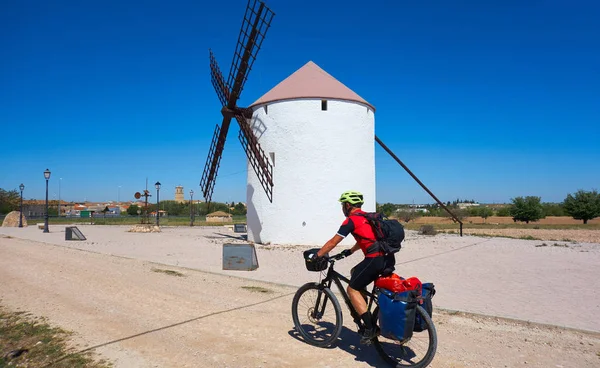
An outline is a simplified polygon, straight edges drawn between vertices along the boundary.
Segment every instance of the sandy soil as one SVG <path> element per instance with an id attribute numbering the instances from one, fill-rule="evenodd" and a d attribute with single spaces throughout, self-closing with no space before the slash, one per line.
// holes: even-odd
<path id="1" fill-rule="evenodd" d="M 576 225 L 574 224 L 583 225 L 583 220 L 576 220 L 571 217 L 565 216 L 550 216 L 535 222 L 532 222 L 531 225 L 541 224 L 544 225 Z M 462 220 L 464 224 L 481 224 L 485 223 L 490 224 L 513 224 L 514 222 L 511 217 L 491 216 L 484 220 L 482 217 L 466 217 Z M 426 223 L 431 224 L 440 223 L 449 224 L 453 223 L 452 219 L 448 217 L 420 217 L 412 221 L 415 223 Z M 589 225 L 600 224 L 600 218 L 596 218 L 588 221 Z M 524 224 L 521 221 L 520 224 Z"/>
<path id="2" fill-rule="evenodd" d="M 165 228 L 162 233 L 128 233 L 126 227 L 80 226 L 89 241 L 68 243 L 64 239 L 64 227 L 52 226 L 50 235 L 33 228 L 0 228 L 0 287 L 1 303 L 11 308 L 29 310 L 77 333 L 77 342 L 83 347 L 90 347 L 115 362 L 117 367 L 195 367 L 212 365 L 220 367 L 302 367 L 383 366 L 373 348 L 358 347 L 353 325 L 347 324 L 337 349 L 320 349 L 308 346 L 295 338 L 290 312 L 291 299 L 298 285 L 318 279 L 318 274 L 306 271 L 301 256 L 302 247 L 256 246 L 260 268 L 255 271 L 222 271 L 222 245 L 227 242 L 241 243 L 236 234 L 225 228 Z M 563 243 L 566 247 L 550 245 L 539 248 L 540 241 L 448 235 L 422 237 L 409 231 L 405 246 L 397 258 L 397 273 L 434 282 L 438 291 L 434 299 L 435 307 L 501 316 L 598 332 L 600 328 L 600 303 L 598 274 L 600 270 L 600 243 Z M 437 313 L 434 319 L 439 330 L 440 348 L 432 367 L 510 367 L 523 365 L 541 367 L 594 367 L 600 365 L 600 338 L 598 334 L 452 313 Z M 152 272 L 153 267 L 180 270 L 186 277 L 178 277 Z M 339 261 L 337 269 L 346 273 L 360 258 Z M 249 291 L 241 286 L 262 286 L 272 291 L 266 294 Z"/>
<path id="3" fill-rule="evenodd" d="M 571 242 L 575 243 L 579 242 L 594 243 L 600 243 L 600 230 L 593 230 L 545 229 L 463 229 L 463 234 L 471 234 L 485 236 L 485 235 L 494 236 L 506 236 L 516 238 L 529 237 L 527 236 L 542 240 L 567 242 Z"/>

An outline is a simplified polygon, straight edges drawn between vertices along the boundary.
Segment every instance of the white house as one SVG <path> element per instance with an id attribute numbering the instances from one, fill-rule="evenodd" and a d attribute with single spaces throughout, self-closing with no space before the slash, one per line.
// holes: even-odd
<path id="1" fill-rule="evenodd" d="M 338 198 L 343 191 L 354 190 L 362 192 L 365 197 L 364 211 L 375 211 L 376 206 L 375 185 L 374 106 L 369 103 L 311 61 L 281 82 L 251 105 L 253 110 L 252 127 L 261 145 L 273 164 L 273 203 L 269 201 L 253 169 L 248 165 L 247 198 L 248 209 L 247 213 L 248 239 L 258 243 L 314 245 L 320 246 L 336 233 L 344 218 Z M 353 244 L 354 239 L 346 239 L 342 244 Z"/>

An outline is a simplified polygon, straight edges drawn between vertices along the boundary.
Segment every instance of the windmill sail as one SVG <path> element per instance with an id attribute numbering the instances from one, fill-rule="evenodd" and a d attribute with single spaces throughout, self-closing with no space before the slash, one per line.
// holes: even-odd
<path id="1" fill-rule="evenodd" d="M 227 85 L 221 72 L 215 57 L 211 50 L 209 50 L 210 56 L 211 81 L 220 101 L 223 106 L 227 105 L 230 98 L 230 89 Z"/>
<path id="2" fill-rule="evenodd" d="M 212 84 L 222 105 L 223 123 L 216 127 L 200 184 L 204 196 L 207 202 L 211 201 L 213 191 L 220 162 L 231 120 L 235 116 L 240 126 L 240 140 L 250 163 L 260 179 L 270 201 L 272 201 L 272 189 L 273 185 L 272 166 L 264 153 L 245 118 L 249 110 L 240 108 L 236 104 L 244 87 L 253 64 L 271 23 L 274 14 L 261 0 L 249 0 L 240 31 L 228 77 L 226 83 L 222 73 L 212 52 L 209 53 Z"/>
<path id="3" fill-rule="evenodd" d="M 264 152 L 259 143 L 246 118 L 241 115 L 235 115 L 236 119 L 240 127 L 239 139 L 246 153 L 248 160 L 259 180 L 270 202 L 272 202 L 273 190 L 273 167 L 267 156 Z"/>
<path id="4" fill-rule="evenodd" d="M 238 38 L 235 51 L 229 73 L 227 84 L 232 92 L 228 107 L 233 108 L 242 91 L 258 52 L 269 28 L 274 14 L 270 9 L 261 2 L 257 0 L 249 0 Z"/>
<path id="5" fill-rule="evenodd" d="M 215 183 L 216 175 L 218 171 L 224 145 L 224 140 L 220 141 L 221 133 L 220 125 L 216 125 L 204 170 L 202 178 L 200 182 L 200 187 L 207 202 L 210 202 Z"/>

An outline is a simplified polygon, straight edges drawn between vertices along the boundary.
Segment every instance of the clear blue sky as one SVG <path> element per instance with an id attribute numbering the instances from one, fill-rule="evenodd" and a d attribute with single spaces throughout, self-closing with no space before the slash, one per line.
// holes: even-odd
<path id="1" fill-rule="evenodd" d="M 559 201 L 579 189 L 600 189 L 600 4 L 596 1 L 359 1 L 266 1 L 276 14 L 239 104 L 248 105 L 311 59 L 376 107 L 376 133 L 441 200 L 472 199 L 483 202 L 502 202 L 516 196 L 539 195 L 544 202 Z M 107 200 L 133 200 L 133 193 L 158 180 L 162 183 L 161 198 L 173 199 L 176 184 L 200 194 L 199 183 L 215 125 L 221 122 L 220 107 L 209 78 L 208 49 L 212 48 L 222 68 L 228 71 L 246 4 L 245 0 L 211 1 L 46 1 L 10 0 L 0 2 L 0 122 L 2 134 L 0 157 L 0 189 L 16 189 L 21 182 L 26 185 L 25 198 L 44 198 L 43 170 L 51 169 L 50 198 L 57 197 L 60 182 L 62 200 Z M 429 195 L 380 148 L 376 148 L 377 202 L 433 202 Z M 245 201 L 246 164 L 234 124 L 228 138 L 213 199 L 219 201 Z"/>

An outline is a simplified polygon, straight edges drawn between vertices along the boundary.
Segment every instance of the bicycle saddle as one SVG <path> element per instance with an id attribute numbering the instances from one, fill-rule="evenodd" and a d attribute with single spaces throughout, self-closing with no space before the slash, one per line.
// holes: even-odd
<path id="1" fill-rule="evenodd" d="M 380 277 L 387 277 L 393 274 L 395 267 L 392 266 L 392 267 L 383 268 L 385 269 L 381 272 Z"/>

